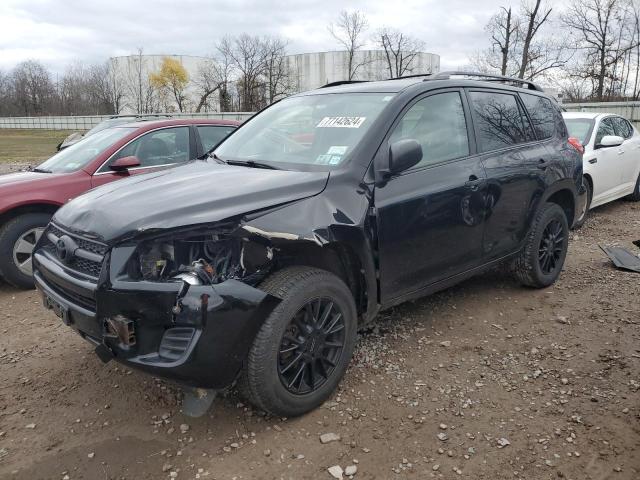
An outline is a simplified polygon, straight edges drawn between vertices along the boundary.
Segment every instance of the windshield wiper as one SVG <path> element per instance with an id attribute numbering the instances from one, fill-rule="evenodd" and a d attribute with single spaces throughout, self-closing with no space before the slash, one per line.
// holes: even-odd
<path id="1" fill-rule="evenodd" d="M 241 161 L 239 160 L 226 160 L 225 163 L 229 165 L 244 166 L 252 168 L 258 168 L 278 170 L 278 168 L 270 164 L 259 162 L 252 160 Z"/>
<path id="2" fill-rule="evenodd" d="M 212 152 L 207 152 L 209 153 L 205 154 L 204 158 L 212 158 L 218 162 L 219 163 L 223 164 L 227 164 L 229 163 L 225 160 L 224 160 Z"/>
<path id="3" fill-rule="evenodd" d="M 47 169 L 43 169 L 36 167 L 37 168 L 32 168 L 31 171 L 41 173 L 53 173 L 52 171 Z"/>

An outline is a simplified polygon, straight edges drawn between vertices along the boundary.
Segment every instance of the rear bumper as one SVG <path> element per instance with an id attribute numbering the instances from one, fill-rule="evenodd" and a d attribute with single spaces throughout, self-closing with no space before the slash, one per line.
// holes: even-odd
<path id="1" fill-rule="evenodd" d="M 229 280 L 213 286 L 191 286 L 180 300 L 180 309 L 175 309 L 182 283 L 122 282 L 114 286 L 105 279 L 103 283 L 91 283 L 72 276 L 45 252 L 36 251 L 34 255 L 34 279 L 47 307 L 53 309 L 64 322 L 97 348 L 97 352 L 102 359 L 113 359 L 151 374 L 194 387 L 220 389 L 232 384 L 239 372 L 260 326 L 280 300 L 262 291 L 235 280 Z M 130 327 L 129 337 L 117 334 L 112 326 L 116 324 Z"/>

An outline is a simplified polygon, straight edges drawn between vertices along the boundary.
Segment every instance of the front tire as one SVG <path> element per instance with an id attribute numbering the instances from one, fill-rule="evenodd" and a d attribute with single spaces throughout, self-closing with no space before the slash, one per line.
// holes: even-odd
<path id="1" fill-rule="evenodd" d="M 35 288 L 32 274 L 32 251 L 50 220 L 51 215 L 44 213 L 27 213 L 14 218 L 0 228 L 0 275 L 9 283 L 18 288 L 29 289 Z"/>
<path id="2" fill-rule="evenodd" d="M 561 272 L 568 249 L 568 237 L 569 231 L 567 219 L 564 211 L 559 205 L 552 203 L 545 203 L 537 214 L 526 238 L 525 246 L 515 259 L 512 266 L 514 274 L 520 283 L 526 286 L 537 288 L 544 288 L 554 283 Z"/>
<path id="3" fill-rule="evenodd" d="M 259 287 L 264 291 L 282 299 L 265 321 L 255 338 L 239 381 L 240 392 L 254 405 L 272 414 L 285 417 L 294 417 L 308 412 L 320 406 L 333 392 L 346 371 L 356 342 L 357 314 L 352 293 L 342 280 L 327 271 L 303 266 L 286 268 L 275 273 L 264 281 Z"/>

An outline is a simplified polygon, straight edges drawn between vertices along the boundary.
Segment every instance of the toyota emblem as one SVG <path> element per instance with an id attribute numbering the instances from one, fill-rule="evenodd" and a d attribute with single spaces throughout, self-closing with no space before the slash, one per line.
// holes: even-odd
<path id="1" fill-rule="evenodd" d="M 75 253 L 76 246 L 72 239 L 65 235 L 58 239 L 55 245 L 57 257 L 64 262 L 68 262 Z"/>

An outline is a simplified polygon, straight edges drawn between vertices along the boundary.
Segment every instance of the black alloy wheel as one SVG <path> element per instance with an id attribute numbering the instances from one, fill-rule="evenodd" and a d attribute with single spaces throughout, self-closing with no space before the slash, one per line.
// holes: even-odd
<path id="1" fill-rule="evenodd" d="M 554 283 L 561 273 L 568 250 L 569 230 L 568 215 L 560 205 L 553 203 L 545 203 L 539 209 L 530 227 L 522 249 L 512 261 L 511 266 L 516 279 L 523 285 L 536 288 L 544 288 Z"/>
<path id="2" fill-rule="evenodd" d="M 238 381 L 239 392 L 256 407 L 272 414 L 284 417 L 294 417 L 308 412 L 321 405 L 332 395 L 346 371 L 353 353 L 357 337 L 358 316 L 353 294 L 343 280 L 330 272 L 312 267 L 301 265 L 288 267 L 273 273 L 260 284 L 260 290 L 281 300 L 264 321 L 254 339 Z"/>
<path id="3" fill-rule="evenodd" d="M 538 253 L 539 264 L 542 272 L 546 275 L 548 275 L 555 271 L 556 267 L 562 256 L 564 245 L 564 236 L 562 224 L 557 220 L 553 220 L 548 223 L 543 232 Z"/>
<path id="4" fill-rule="evenodd" d="M 342 354 L 345 344 L 345 326 L 343 313 L 335 302 L 327 298 L 317 298 L 309 301 L 294 315 L 281 340 L 278 358 L 278 371 L 280 379 L 286 389 L 293 394 L 299 395 L 311 393 L 321 387 L 332 374 Z"/>

